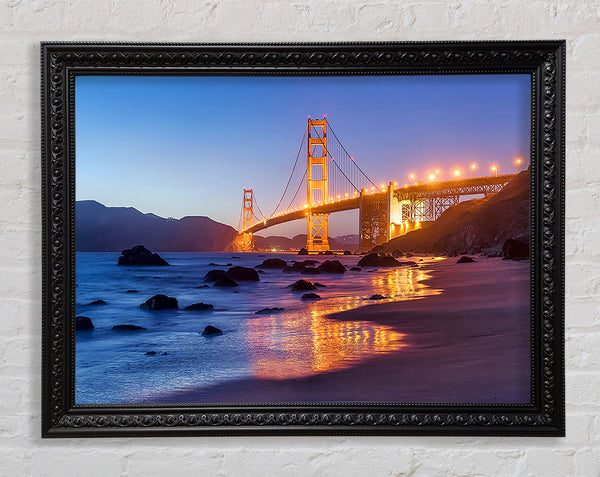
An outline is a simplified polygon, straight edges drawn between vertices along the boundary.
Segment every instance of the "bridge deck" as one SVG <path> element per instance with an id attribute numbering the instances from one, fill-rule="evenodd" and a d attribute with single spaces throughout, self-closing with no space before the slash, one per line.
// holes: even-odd
<path id="1" fill-rule="evenodd" d="M 411 185 L 407 187 L 396 188 L 393 193 L 400 200 L 413 200 L 420 198 L 452 196 L 484 193 L 487 187 L 505 184 L 518 174 L 505 174 L 503 175 L 478 177 Z M 343 199 L 330 203 L 314 206 L 310 209 L 306 208 L 293 211 L 257 223 L 242 232 L 246 233 L 254 233 L 272 226 L 291 221 L 306 218 L 310 210 L 315 214 L 327 214 L 360 208 L 360 196 L 348 199 Z M 376 192 L 368 196 L 376 196 L 386 194 L 388 192 Z"/>

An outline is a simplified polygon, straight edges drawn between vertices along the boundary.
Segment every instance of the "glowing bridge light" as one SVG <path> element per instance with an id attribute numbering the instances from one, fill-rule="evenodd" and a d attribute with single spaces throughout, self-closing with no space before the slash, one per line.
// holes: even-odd
<path id="1" fill-rule="evenodd" d="M 435 174 L 439 174 L 440 173 L 439 169 L 436 169 L 435 172 Z"/>
<path id="2" fill-rule="evenodd" d="M 429 180 L 432 181 L 435 179 L 435 174 L 431 173 L 433 174 L 429 174 Z"/>
<path id="3" fill-rule="evenodd" d="M 457 168 L 455 171 L 454 169 L 454 175 L 457 176 L 460 180 L 460 172 Z"/>

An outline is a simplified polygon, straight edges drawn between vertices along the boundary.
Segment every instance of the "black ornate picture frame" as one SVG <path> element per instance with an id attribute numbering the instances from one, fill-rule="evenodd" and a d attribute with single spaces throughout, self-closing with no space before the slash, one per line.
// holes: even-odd
<path id="1" fill-rule="evenodd" d="M 439 42 L 272 44 L 222 44 L 42 43 L 41 50 L 42 184 L 42 246 L 43 293 L 42 312 L 42 437 L 90 437 L 230 435 L 503 435 L 565 436 L 564 349 L 565 41 L 500 41 L 496 42 Z M 318 403 L 183 405 L 75 405 L 75 392 L 75 78 L 79 75 L 394 75 L 490 74 L 524 73 L 531 75 L 531 180 L 530 184 L 531 350 L 531 402 L 525 405 L 510 404 Z"/>

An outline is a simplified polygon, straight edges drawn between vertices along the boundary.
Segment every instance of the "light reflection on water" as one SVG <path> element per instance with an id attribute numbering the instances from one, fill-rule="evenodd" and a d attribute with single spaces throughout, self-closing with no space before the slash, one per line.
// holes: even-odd
<path id="1" fill-rule="evenodd" d="M 247 322 L 244 334 L 248 341 L 250 364 L 254 377 L 266 379 L 287 379 L 303 377 L 325 372 L 330 372 L 347 368 L 358 362 L 378 354 L 389 353 L 406 346 L 405 335 L 392 327 L 367 321 L 340 321 L 328 318 L 328 314 L 354 309 L 367 304 L 387 302 L 439 293 L 439 291 L 427 288 L 421 283 L 427 276 L 421 269 L 405 267 L 388 270 L 381 270 L 368 275 L 370 283 L 365 284 L 365 289 L 374 290 L 387 298 L 371 302 L 355 296 L 340 295 L 310 304 L 305 310 L 260 317 Z"/>
<path id="2" fill-rule="evenodd" d="M 401 328 L 362 320 L 359 314 L 350 321 L 332 319 L 327 315 L 368 305 L 416 298 L 439 293 L 421 283 L 428 276 L 422 268 L 363 269 L 359 272 L 347 271 L 344 275 L 326 274 L 311 276 L 283 273 L 279 270 L 266 270 L 259 282 L 242 283 L 237 289 L 200 288 L 206 271 L 215 268 L 208 263 L 226 263 L 233 258 L 228 254 L 163 254 L 172 267 L 124 268 L 116 265 L 118 253 L 77 253 L 77 314 L 91 317 L 95 327 L 92 332 L 77 333 L 75 382 L 76 402 L 80 404 L 159 402 L 166 395 L 192 389 L 210 390 L 213 386 L 248 378 L 287 379 L 340 370 L 377 355 L 401 350 L 410 341 Z M 140 309 L 138 305 L 157 292 L 179 299 L 180 309 L 155 312 Z M 299 278 L 327 285 L 314 291 L 324 299 L 314 302 L 301 301 L 302 292 L 293 292 L 287 287 Z M 214 304 L 214 312 L 206 313 L 184 311 L 184 306 L 201 301 Z M 138 333 L 120 333 L 112 331 L 112 326 L 125 323 L 143 326 L 148 330 Z M 235 264 L 252 267 L 265 259 L 255 254 L 242 254 Z M 207 338 L 199 333 L 209 324 L 223 329 L 223 335 Z M 275 306 L 286 309 L 278 314 L 266 315 L 254 314 L 259 309 Z M 338 257 L 349 268 L 356 265 L 360 256 Z M 106 300 L 106 306 L 91 307 L 86 304 L 98 299 Z M 290 262 L 299 258 L 293 255 L 277 254 L 268 257 L 280 257 Z M 375 301 L 367 299 L 374 294 L 384 295 L 384 300 Z M 126 293 L 130 289 L 136 289 L 139 293 Z M 320 262 L 329 257 L 315 257 Z"/>

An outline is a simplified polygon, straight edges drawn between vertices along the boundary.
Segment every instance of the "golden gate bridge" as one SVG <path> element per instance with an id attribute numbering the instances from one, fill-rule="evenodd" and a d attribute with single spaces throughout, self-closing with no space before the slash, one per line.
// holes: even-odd
<path id="1" fill-rule="evenodd" d="M 359 209 L 359 249 L 364 251 L 433 222 L 449 207 L 458 203 L 461 196 L 481 194 L 486 196 L 503 188 L 517 174 L 494 175 L 406 185 L 400 187 L 394 182 L 377 185 L 362 169 L 340 141 L 327 118 L 311 119 L 309 115 L 300 147 L 284 190 L 272 213 L 267 216 L 262 212 L 252 188 L 243 190 L 243 201 L 238 234 L 232 246 L 238 251 L 253 251 L 253 234 L 263 229 L 294 220 L 303 219 L 307 221 L 307 238 L 306 249 L 311 253 L 330 251 L 328 237 L 328 214 Z M 306 167 L 302 168 L 303 174 L 298 183 L 300 172 L 299 163 L 306 142 Z M 295 177 L 298 184 L 293 195 L 291 186 Z M 306 195 L 300 193 L 304 188 Z"/>

